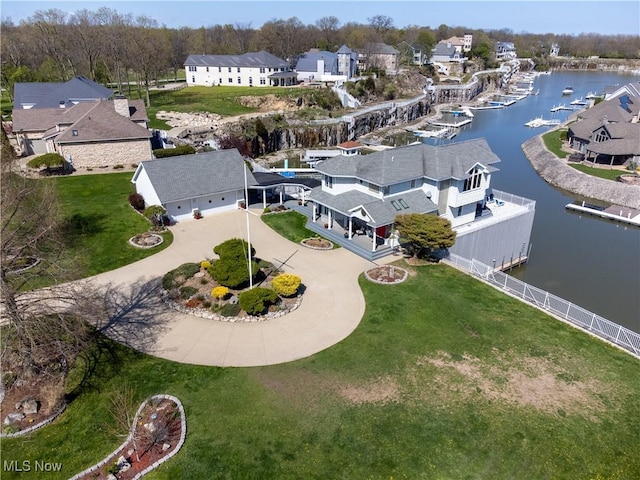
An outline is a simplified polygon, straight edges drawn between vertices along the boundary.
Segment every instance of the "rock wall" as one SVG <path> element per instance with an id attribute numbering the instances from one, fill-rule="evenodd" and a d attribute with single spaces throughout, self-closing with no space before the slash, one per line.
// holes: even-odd
<path id="1" fill-rule="evenodd" d="M 559 161 L 557 157 L 546 149 L 541 136 L 537 136 L 529 140 L 522 145 L 523 152 L 539 175 L 550 184 L 584 197 L 599 200 L 604 202 L 636 209 L 640 209 L 640 187 L 590 176 L 579 171 Z"/>
<path id="2" fill-rule="evenodd" d="M 285 149 L 302 148 L 331 147 L 351 139 L 360 137 L 380 129 L 414 122 L 430 112 L 430 105 L 424 100 L 401 107 L 392 107 L 369 112 L 353 117 L 352 121 L 336 119 L 335 123 L 328 123 L 324 125 L 307 125 L 280 127 L 258 134 L 250 135 L 250 149 L 254 155 L 259 156 Z M 249 131 L 256 130 L 253 121 L 242 125 L 240 134 L 246 136 Z"/>
<path id="3" fill-rule="evenodd" d="M 549 68 L 556 70 L 582 70 L 612 72 L 630 72 L 634 70 L 640 69 L 640 59 L 614 59 L 592 58 L 581 59 L 558 57 L 549 59 Z"/>

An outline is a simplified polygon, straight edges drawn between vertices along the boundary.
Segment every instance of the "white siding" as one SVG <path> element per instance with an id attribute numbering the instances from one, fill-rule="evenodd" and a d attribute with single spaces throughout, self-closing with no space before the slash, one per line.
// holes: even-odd
<path id="1" fill-rule="evenodd" d="M 146 206 L 155 205 L 161 205 L 160 201 L 152 184 L 147 174 L 142 165 L 140 165 L 134 176 L 133 182 L 135 185 L 137 193 L 144 197 Z"/>
<path id="2" fill-rule="evenodd" d="M 256 67 L 241 67 L 187 66 L 185 68 L 187 85 L 213 86 L 217 85 L 232 86 L 270 86 L 270 82 L 268 76 L 283 69 L 272 68 L 266 67 L 262 68 Z M 196 71 L 190 71 L 193 67 Z"/>

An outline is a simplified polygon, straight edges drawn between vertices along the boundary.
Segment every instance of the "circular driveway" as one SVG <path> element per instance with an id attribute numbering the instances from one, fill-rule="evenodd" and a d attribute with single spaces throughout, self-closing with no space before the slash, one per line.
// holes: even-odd
<path id="1" fill-rule="evenodd" d="M 257 256 L 278 266 L 286 260 L 283 270 L 301 276 L 305 291 L 301 304 L 296 310 L 281 317 L 262 322 L 248 323 L 221 322 L 183 314 L 163 306 L 154 314 L 155 326 L 147 335 L 149 341 L 125 342 L 150 354 L 176 362 L 214 366 L 257 366 L 283 363 L 306 357 L 332 346 L 346 337 L 358 326 L 365 309 L 364 299 L 358 284 L 358 276 L 373 264 L 342 248 L 329 251 L 313 250 L 285 239 L 265 225 L 257 215 L 249 214 L 250 239 Z M 204 259 L 214 257 L 213 247 L 230 238 L 247 238 L 247 215 L 240 210 L 211 216 L 198 220 L 187 220 L 173 226 L 174 242 L 166 249 L 143 260 L 92 278 L 94 282 L 117 289 L 124 295 L 136 285 L 141 285 L 162 277 L 166 272 L 186 262 L 199 262 Z M 131 324 L 135 329 L 135 319 Z"/>

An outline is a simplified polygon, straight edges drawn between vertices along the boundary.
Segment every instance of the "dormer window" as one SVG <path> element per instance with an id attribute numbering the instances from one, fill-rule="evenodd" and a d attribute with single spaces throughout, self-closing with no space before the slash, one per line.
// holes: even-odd
<path id="1" fill-rule="evenodd" d="M 72 132 L 72 136 L 78 136 L 78 131 L 77 129 L 73 129 Z"/>

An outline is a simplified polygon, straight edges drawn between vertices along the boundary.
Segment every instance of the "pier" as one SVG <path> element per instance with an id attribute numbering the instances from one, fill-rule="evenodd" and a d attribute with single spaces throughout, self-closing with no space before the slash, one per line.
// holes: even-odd
<path id="1" fill-rule="evenodd" d="M 640 227 L 640 210 L 637 210 L 622 206 L 616 205 L 612 205 L 606 208 L 587 204 L 584 201 L 579 204 L 575 204 L 573 203 L 565 205 L 567 209 L 581 212 L 607 219 L 629 224 Z"/>

